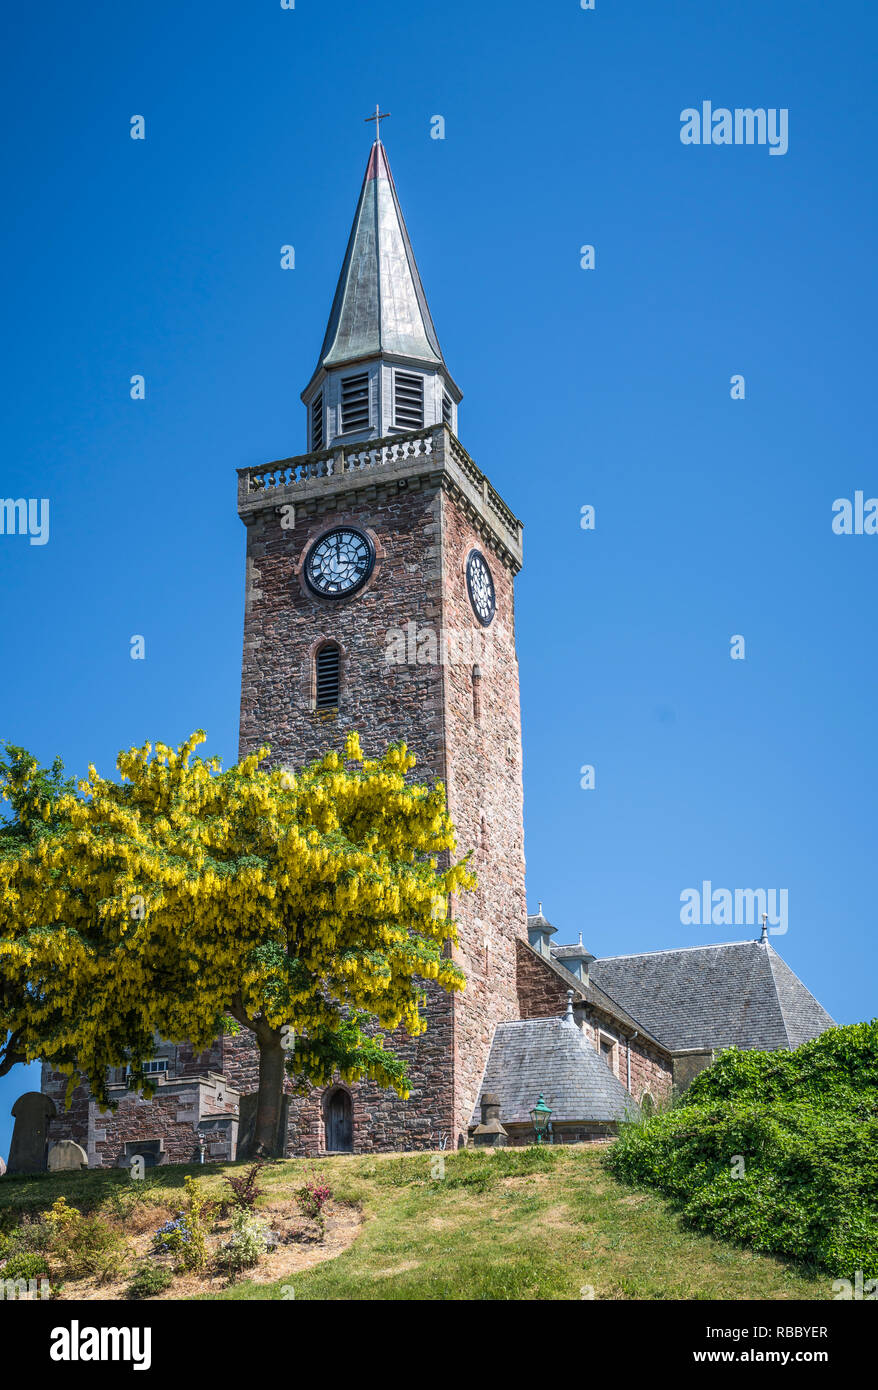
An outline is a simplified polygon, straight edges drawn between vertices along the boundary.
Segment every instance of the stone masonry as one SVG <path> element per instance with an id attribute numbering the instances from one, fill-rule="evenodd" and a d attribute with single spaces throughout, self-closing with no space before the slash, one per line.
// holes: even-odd
<path id="1" fill-rule="evenodd" d="M 352 1087 L 355 1149 L 419 1148 L 463 1143 L 496 1023 L 517 1016 L 515 941 L 526 938 L 518 672 L 514 646 L 513 579 L 520 565 L 520 527 L 445 425 L 411 438 L 365 447 L 345 457 L 342 450 L 240 473 L 239 511 L 247 526 L 247 576 L 241 716 L 241 757 L 269 743 L 272 762 L 299 767 L 356 728 L 368 755 L 403 737 L 419 758 L 416 777 L 444 780 L 460 853 L 470 852 L 480 885 L 455 904 L 460 936 L 457 957 L 467 977 L 467 991 L 450 998 L 434 986 L 428 987 L 427 1033 L 414 1041 L 402 1035 L 392 1041 L 408 1058 L 414 1087 L 407 1102 L 368 1083 Z M 373 538 L 377 560 L 367 584 L 348 599 L 326 601 L 312 594 L 301 577 L 305 556 L 323 532 L 340 524 L 355 525 Z M 471 549 L 480 548 L 490 567 L 496 591 L 497 615 L 488 631 L 481 630 L 466 593 L 465 563 Z M 339 710 L 330 717 L 314 708 L 314 655 L 328 638 L 342 648 Z M 288 1151 L 320 1152 L 324 1093 L 291 1100 Z M 242 1038 L 225 1042 L 224 1070 L 236 1086 L 255 1085 L 255 1049 Z M 388 660 L 394 633 L 406 633 L 406 660 Z M 444 636 L 451 659 L 439 659 Z M 282 508 L 295 507 L 294 526 Z"/>

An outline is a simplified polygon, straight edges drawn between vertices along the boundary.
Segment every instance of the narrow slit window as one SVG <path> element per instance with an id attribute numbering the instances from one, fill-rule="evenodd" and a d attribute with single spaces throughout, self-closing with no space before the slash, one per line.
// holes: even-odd
<path id="1" fill-rule="evenodd" d="M 311 420 L 310 447 L 312 452 L 322 450 L 324 446 L 324 398 L 322 390 L 311 405 Z"/>
<path id="2" fill-rule="evenodd" d="M 328 643 L 320 648 L 316 657 L 316 710 L 326 710 L 338 707 L 340 690 L 340 649 L 335 643 Z"/>
<path id="3" fill-rule="evenodd" d="M 396 371 L 394 382 L 394 418 L 396 426 L 408 429 L 421 429 L 424 423 L 424 377 Z"/>
<path id="4" fill-rule="evenodd" d="M 345 433 L 368 428 L 370 423 L 369 392 L 369 379 L 368 372 L 354 376 L 343 378 L 341 384 L 341 406 L 342 432 Z"/>

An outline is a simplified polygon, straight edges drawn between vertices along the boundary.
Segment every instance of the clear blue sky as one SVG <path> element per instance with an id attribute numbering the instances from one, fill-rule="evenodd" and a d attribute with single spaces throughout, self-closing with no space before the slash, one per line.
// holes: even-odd
<path id="1" fill-rule="evenodd" d="M 460 438 L 527 527 L 517 606 L 524 731 L 528 891 L 561 930 L 601 956 L 751 936 L 750 929 L 682 926 L 679 893 L 696 885 L 789 889 L 789 932 L 772 943 L 841 1023 L 875 1015 L 876 537 L 832 534 L 832 500 L 878 493 L 875 447 L 875 4 L 798 0 L 651 3 L 466 0 L 301 0 L 288 12 L 277 1 L 156 4 L 51 5 L 9 12 L 4 84 L 3 443 L 0 495 L 51 499 L 50 543 L 0 536 L 1 735 L 81 773 L 90 759 L 110 771 L 118 748 L 152 737 L 175 742 L 200 725 L 227 761 L 236 755 L 245 535 L 235 511 L 235 468 L 303 451 L 305 422 L 298 396 L 315 363 L 369 148 L 365 117 L 378 100 L 392 115 L 383 132 L 446 360 L 464 391 Z M 789 108 L 790 148 L 682 146 L 679 112 L 701 104 Z M 20 1069 L 0 1084 L 0 1154 L 7 1151 L 11 1101 L 36 1081 Z M 146 375 L 146 401 L 128 399 L 133 373 Z M 147 660 L 129 659 L 131 634 L 146 636 Z M 730 400 L 731 374 L 746 376 L 747 400 Z M 296 246 L 296 271 L 279 269 L 282 244 Z M 596 270 L 580 269 L 581 244 L 596 245 Z M 596 790 L 580 790 L 579 767 L 596 766 Z M 129 139 L 131 115 L 146 117 L 146 141 Z M 746 637 L 746 661 L 729 659 L 731 635 Z M 578 524 L 585 503 L 598 508 L 594 534 Z M 446 140 L 429 138 L 434 114 L 446 117 Z"/>

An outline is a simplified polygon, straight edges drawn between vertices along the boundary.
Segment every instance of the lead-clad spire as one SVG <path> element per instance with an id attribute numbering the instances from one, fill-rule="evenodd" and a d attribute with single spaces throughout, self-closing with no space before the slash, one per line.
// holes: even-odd
<path id="1" fill-rule="evenodd" d="M 325 366 L 336 365 L 385 352 L 419 359 L 434 364 L 443 360 L 383 144 L 377 141 L 372 146 L 359 201 L 319 361 Z"/>
<path id="2" fill-rule="evenodd" d="M 339 437 L 371 438 L 445 422 L 456 429 L 456 406 L 462 395 L 448 373 L 425 295 L 383 143 L 377 138 L 372 146 L 317 368 L 302 398 L 309 407 L 309 449 L 326 447 Z M 368 370 L 368 424 L 366 418 L 361 375 Z M 350 403 L 359 400 L 359 414 Z"/>

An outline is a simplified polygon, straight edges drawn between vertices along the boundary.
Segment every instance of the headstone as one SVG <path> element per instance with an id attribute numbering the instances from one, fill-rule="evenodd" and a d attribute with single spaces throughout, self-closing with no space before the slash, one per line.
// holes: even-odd
<path id="1" fill-rule="evenodd" d="M 8 1173 L 30 1173 L 46 1170 L 46 1154 L 48 1122 L 56 1113 L 56 1107 L 51 1098 L 39 1092 L 31 1091 L 20 1096 L 12 1107 L 11 1113 L 15 1121 L 9 1153 Z"/>
<path id="2" fill-rule="evenodd" d="M 49 1172 L 70 1171 L 77 1171 L 88 1166 L 88 1156 L 85 1150 L 76 1142 L 71 1140 L 62 1140 L 50 1146 L 48 1156 L 47 1165 Z"/>

